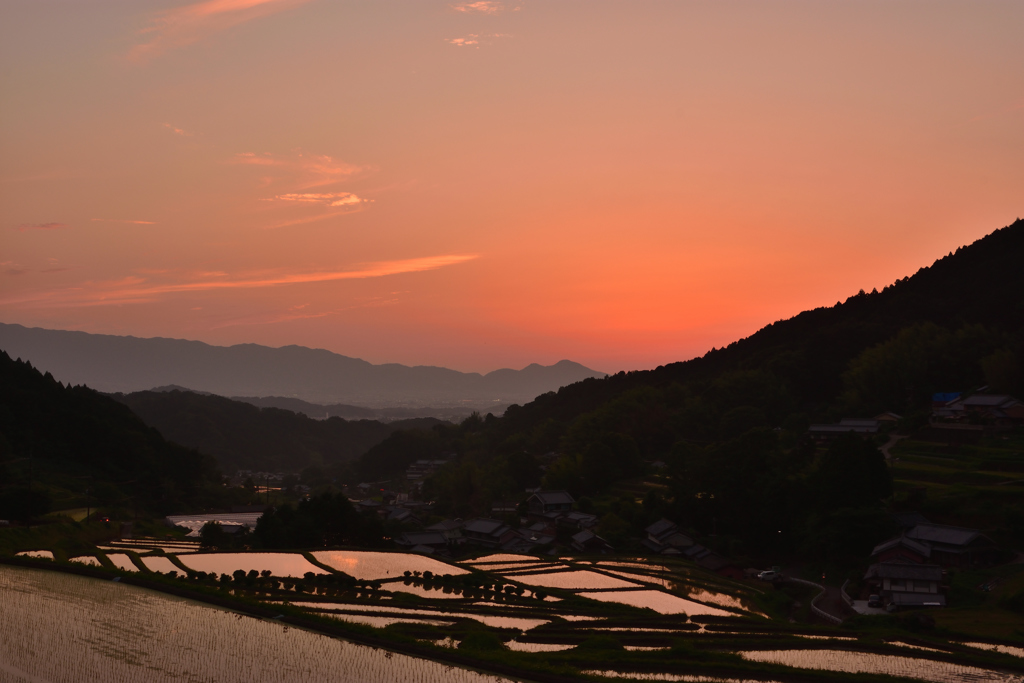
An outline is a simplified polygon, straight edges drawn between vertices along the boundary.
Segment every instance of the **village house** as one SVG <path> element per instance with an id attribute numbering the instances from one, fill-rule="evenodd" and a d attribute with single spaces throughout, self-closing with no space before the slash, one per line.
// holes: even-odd
<path id="1" fill-rule="evenodd" d="M 478 518 L 466 522 L 462 530 L 462 535 L 466 542 L 491 548 L 497 548 L 507 541 L 512 539 L 516 534 L 509 526 L 498 520 L 483 518 Z"/>
<path id="2" fill-rule="evenodd" d="M 928 545 L 904 536 L 899 536 L 888 540 L 878 545 L 872 550 L 871 558 L 875 563 L 898 562 L 922 564 L 928 562 L 931 558 L 931 549 Z"/>
<path id="3" fill-rule="evenodd" d="M 881 562 L 870 566 L 864 578 L 874 593 L 879 595 L 888 602 L 903 607 L 946 606 L 945 596 L 939 592 L 942 578 L 942 568 L 936 565 L 900 562 Z"/>
<path id="4" fill-rule="evenodd" d="M 555 491 L 538 491 L 532 494 L 527 500 L 527 508 L 531 516 L 541 516 L 553 513 L 564 513 L 571 512 L 575 501 L 573 497 L 566 491 L 562 490 Z"/>
<path id="5" fill-rule="evenodd" d="M 571 542 L 571 546 L 575 549 L 581 552 L 592 553 L 606 553 L 614 550 L 604 539 L 588 530 L 583 530 L 572 536 Z"/>
<path id="6" fill-rule="evenodd" d="M 406 532 L 395 538 L 395 544 L 411 552 L 423 554 L 432 554 L 439 551 L 447 550 L 449 543 L 447 538 L 444 534 L 434 531 L 418 531 L 416 532 Z"/>
<path id="7" fill-rule="evenodd" d="M 693 540 L 680 532 L 676 524 L 667 519 L 663 518 L 644 529 L 647 535 L 642 544 L 653 552 L 665 554 L 677 554 L 683 550 L 694 545 Z"/>
<path id="8" fill-rule="evenodd" d="M 927 545 L 930 549 L 930 557 L 933 562 L 943 566 L 969 567 L 989 563 L 996 548 L 994 541 L 977 530 L 945 525 L 928 523 L 920 524 L 905 532 L 907 538 Z"/>

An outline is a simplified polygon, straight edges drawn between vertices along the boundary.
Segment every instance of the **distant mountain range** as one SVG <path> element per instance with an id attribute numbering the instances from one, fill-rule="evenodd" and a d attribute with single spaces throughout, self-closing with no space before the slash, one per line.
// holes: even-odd
<path id="1" fill-rule="evenodd" d="M 322 350 L 292 345 L 279 348 L 250 344 L 223 347 L 187 340 L 89 334 L 84 332 L 52 330 L 0 323 L 0 347 L 13 358 L 21 358 L 66 383 L 87 385 L 100 391 L 128 393 L 171 384 L 223 396 L 254 397 L 284 397 L 319 404 L 352 404 L 365 407 L 452 405 L 471 402 L 480 406 L 526 402 L 542 394 L 587 378 L 605 375 L 565 359 L 551 366 L 532 364 L 521 370 L 501 369 L 483 375 L 430 366 L 378 365 Z"/>

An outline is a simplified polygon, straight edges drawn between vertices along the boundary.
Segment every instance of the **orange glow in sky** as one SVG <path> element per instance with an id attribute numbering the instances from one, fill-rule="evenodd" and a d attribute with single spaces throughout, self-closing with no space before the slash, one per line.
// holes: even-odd
<path id="1" fill-rule="evenodd" d="M 319 347 L 379 363 L 431 364 L 478 371 L 571 359 L 603 371 L 652 367 L 702 354 L 774 321 L 898 279 L 1024 214 L 1024 2 L 756 1 L 745 2 L 473 1 L 210 0 L 167 2 L 10 0 L 0 10 L 0 322 L 101 333 Z"/>

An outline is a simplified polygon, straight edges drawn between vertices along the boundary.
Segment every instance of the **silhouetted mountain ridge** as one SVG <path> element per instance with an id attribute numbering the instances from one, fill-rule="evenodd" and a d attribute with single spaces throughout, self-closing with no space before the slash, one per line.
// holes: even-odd
<path id="1" fill-rule="evenodd" d="M 324 350 L 293 345 L 276 348 L 247 343 L 224 348 L 190 340 L 102 335 L 0 324 L 0 346 L 14 357 L 20 357 L 72 384 L 85 384 L 100 391 L 128 393 L 172 384 L 222 396 L 291 397 L 318 404 L 351 403 L 365 406 L 422 405 L 464 401 L 523 402 L 545 392 L 600 373 L 568 360 L 549 366 L 531 365 L 521 371 L 501 369 L 483 375 L 430 366 L 406 366 L 394 363 L 377 365 Z"/>

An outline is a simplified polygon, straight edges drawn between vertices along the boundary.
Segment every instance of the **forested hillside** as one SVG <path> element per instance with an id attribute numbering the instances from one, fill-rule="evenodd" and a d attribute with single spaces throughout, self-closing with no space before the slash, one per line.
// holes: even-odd
<path id="1" fill-rule="evenodd" d="M 58 508 L 90 505 L 161 515 L 187 508 L 201 508 L 221 502 L 225 494 L 215 462 L 211 457 L 166 440 L 123 405 L 84 386 L 64 386 L 48 374 L 44 375 L 27 363 L 13 359 L 0 350 L 0 518 L 22 519 L 42 514 L 54 505 Z"/>
<path id="2" fill-rule="evenodd" d="M 371 420 L 346 420 L 334 417 L 324 420 L 316 420 L 292 411 L 269 407 L 261 408 L 242 401 L 211 395 L 178 390 L 159 392 L 147 391 L 112 395 L 167 438 L 215 457 L 222 468 L 229 474 L 239 469 L 296 472 L 311 466 L 329 466 L 356 458 L 398 430 L 429 429 L 441 421 L 431 418 L 421 418 L 383 423 Z"/>
<path id="3" fill-rule="evenodd" d="M 357 476 L 395 474 L 416 453 L 457 452 L 459 458 L 428 481 L 427 490 L 443 511 L 463 515 L 486 510 L 491 501 L 520 496 L 525 484 L 564 488 L 588 500 L 605 500 L 598 512 L 611 518 L 604 531 L 611 534 L 619 522 L 637 529 L 647 520 L 667 513 L 698 533 L 731 537 L 744 548 L 841 548 L 848 553 L 886 532 L 879 502 L 889 494 L 888 476 L 873 443 L 863 453 L 852 443 L 836 442 L 827 453 L 803 439 L 808 423 L 848 417 L 870 417 L 884 410 L 903 414 L 907 428 L 926 419 L 933 391 L 971 391 L 987 384 L 992 391 L 1022 392 L 1024 359 L 1024 222 L 1018 221 L 877 292 L 856 294 L 843 302 L 770 325 L 749 337 L 695 359 L 641 372 L 622 373 L 603 379 L 588 379 L 541 396 L 525 406 L 511 406 L 501 418 L 491 416 L 423 434 L 398 434 L 370 450 L 357 465 Z M 646 474 L 652 461 L 665 462 L 669 488 L 651 492 L 641 507 L 630 498 L 606 500 L 618 482 Z M 987 520 L 1007 526 L 1017 524 L 1023 509 L 1018 498 L 992 499 Z"/>

